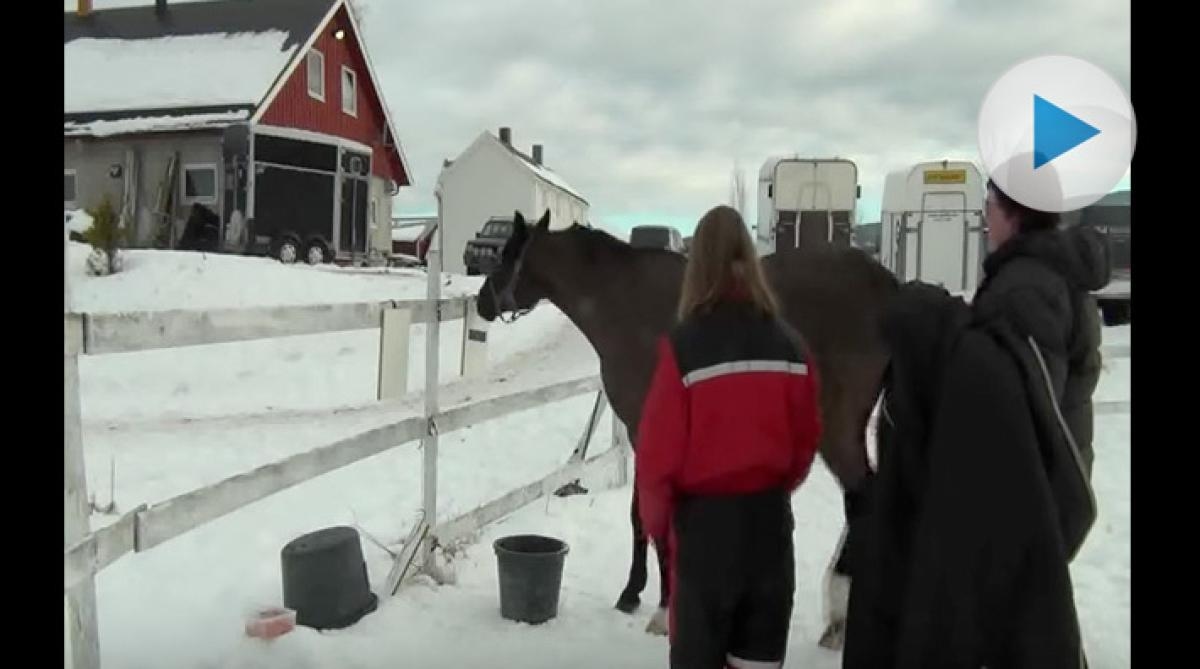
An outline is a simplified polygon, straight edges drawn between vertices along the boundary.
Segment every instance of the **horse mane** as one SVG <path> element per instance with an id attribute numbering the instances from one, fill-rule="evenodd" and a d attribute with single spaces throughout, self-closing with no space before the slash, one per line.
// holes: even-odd
<path id="1" fill-rule="evenodd" d="M 683 260 L 684 258 L 677 253 L 665 249 L 651 248 L 636 248 L 626 242 L 615 237 L 606 231 L 574 223 L 569 227 L 562 231 L 570 234 L 574 237 L 583 240 L 583 249 L 589 260 L 594 261 L 603 254 L 621 261 L 631 262 L 643 257 L 658 255 Z"/>

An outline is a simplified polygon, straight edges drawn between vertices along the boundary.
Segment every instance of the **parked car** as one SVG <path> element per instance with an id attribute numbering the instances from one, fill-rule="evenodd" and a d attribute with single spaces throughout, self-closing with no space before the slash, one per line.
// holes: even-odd
<path id="1" fill-rule="evenodd" d="M 630 244 L 636 248 L 654 248 L 667 250 L 682 254 L 685 253 L 685 245 L 681 235 L 674 227 L 654 225 L 646 225 L 633 228 L 630 237 Z"/>
<path id="2" fill-rule="evenodd" d="M 491 217 L 484 225 L 480 231 L 476 233 L 475 238 L 467 241 L 463 257 L 468 275 L 488 275 L 500 264 L 502 249 L 512 234 L 514 222 L 512 217 Z"/>

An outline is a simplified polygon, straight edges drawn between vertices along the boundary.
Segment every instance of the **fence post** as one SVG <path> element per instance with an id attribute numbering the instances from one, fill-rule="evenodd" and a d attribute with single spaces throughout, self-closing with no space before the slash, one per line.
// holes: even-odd
<path id="1" fill-rule="evenodd" d="M 90 504 L 88 500 L 82 438 L 80 407 L 78 358 L 83 340 L 82 321 L 71 312 L 71 299 L 66 261 L 68 249 L 67 232 L 64 226 L 64 473 L 64 548 L 75 544 L 89 533 Z M 65 593 L 65 641 L 64 655 L 72 669 L 98 669 L 100 665 L 94 576 L 89 576 Z"/>
<path id="2" fill-rule="evenodd" d="M 439 409 L 438 397 L 440 345 L 440 316 L 441 258 L 442 248 L 427 251 L 427 268 L 426 353 L 426 364 L 424 396 L 424 414 L 426 421 L 426 430 L 421 442 L 422 454 L 422 480 L 423 518 L 430 528 L 437 526 L 437 486 L 438 434 L 435 419 Z M 429 542 L 423 549 L 423 571 L 440 581 L 433 558 L 433 543 Z"/>
<path id="3" fill-rule="evenodd" d="M 467 300 L 462 329 L 462 341 L 460 375 L 465 378 L 472 378 L 480 376 L 486 371 L 488 363 L 487 350 L 488 324 L 477 312 L 477 299 L 473 297 Z"/>
<path id="4" fill-rule="evenodd" d="M 391 307 L 381 310 L 380 347 L 377 390 L 377 400 L 383 400 L 397 398 L 407 393 L 410 326 L 412 318 L 410 310 Z"/>

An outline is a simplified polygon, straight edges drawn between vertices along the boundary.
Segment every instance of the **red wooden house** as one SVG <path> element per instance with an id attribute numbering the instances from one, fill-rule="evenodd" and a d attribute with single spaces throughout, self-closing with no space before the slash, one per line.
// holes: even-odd
<path id="1" fill-rule="evenodd" d="M 411 182 L 411 174 L 354 15 L 344 0 L 220 0 L 170 5 L 164 0 L 137 7 L 92 11 L 90 0 L 80 0 L 78 11 L 64 13 L 64 208 L 94 207 L 106 193 L 119 203 L 137 245 L 273 254 L 284 262 L 383 259 L 391 249 L 391 197 Z"/>

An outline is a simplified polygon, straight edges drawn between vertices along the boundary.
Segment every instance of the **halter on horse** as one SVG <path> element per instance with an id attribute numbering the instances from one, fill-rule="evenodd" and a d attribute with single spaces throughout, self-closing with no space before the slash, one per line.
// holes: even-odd
<path id="1" fill-rule="evenodd" d="M 522 309 L 517 306 L 514 292 L 522 270 L 526 254 L 531 244 L 534 233 L 530 233 L 529 238 L 525 240 L 519 252 L 511 273 L 507 281 L 498 293 L 493 282 L 487 282 L 496 310 L 498 318 L 504 323 L 512 323 L 532 311 L 532 306 Z"/>

